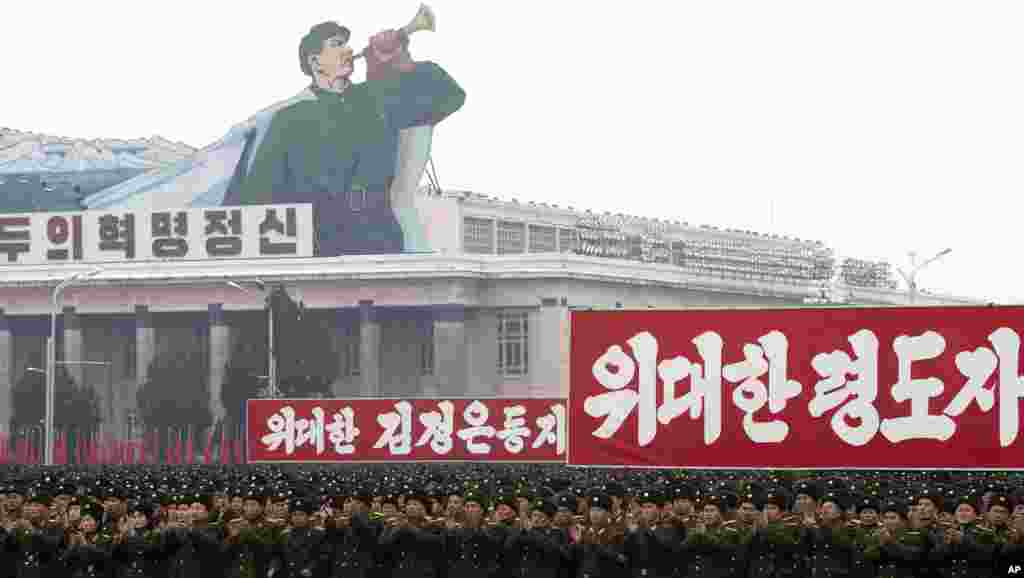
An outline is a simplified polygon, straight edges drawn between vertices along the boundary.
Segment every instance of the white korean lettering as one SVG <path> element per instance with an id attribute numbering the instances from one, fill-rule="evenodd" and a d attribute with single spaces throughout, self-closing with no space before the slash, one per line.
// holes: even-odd
<path id="1" fill-rule="evenodd" d="M 884 419 L 880 426 L 880 431 L 889 441 L 896 443 L 911 439 L 932 439 L 946 442 L 956 431 L 956 423 L 948 416 L 929 414 L 929 400 L 942 394 L 945 385 L 939 378 L 911 379 L 911 368 L 914 361 L 933 359 L 941 355 L 945 348 L 945 340 L 939 333 L 928 331 L 918 336 L 897 336 L 893 345 L 898 361 L 898 382 L 892 386 L 892 398 L 899 403 L 911 400 L 911 416 Z"/>
<path id="2" fill-rule="evenodd" d="M 453 449 L 454 413 L 454 406 L 449 400 L 438 403 L 441 412 L 428 412 L 421 415 L 419 419 L 426 429 L 417 442 L 415 447 L 419 447 L 429 443 L 436 454 L 447 455 Z"/>
<path id="3" fill-rule="evenodd" d="M 766 422 L 756 422 L 753 415 L 767 404 L 771 413 L 778 413 L 784 409 L 788 400 L 798 396 L 802 388 L 800 383 L 786 378 L 788 341 L 781 332 L 773 331 L 759 339 L 760 345 L 748 344 L 743 347 L 745 361 L 723 367 L 723 376 L 730 382 L 742 382 L 733 392 L 733 400 L 736 406 L 744 411 L 743 427 L 749 438 L 758 443 L 780 443 L 788 436 L 789 425 L 779 419 Z M 769 373 L 769 386 L 765 385 L 759 378 Z"/>
<path id="4" fill-rule="evenodd" d="M 666 425 L 679 416 L 688 411 L 691 419 L 699 419 L 703 412 L 704 424 L 704 441 L 707 446 L 717 441 L 721 433 L 722 423 L 721 395 L 722 383 L 722 361 L 723 340 L 716 332 L 706 332 L 692 340 L 705 363 L 703 367 L 681 356 L 660 362 L 658 369 L 659 375 L 663 381 L 664 399 L 657 412 L 659 424 Z M 681 397 L 675 397 L 675 383 L 687 377 L 690 381 L 690 390 Z"/>
<path id="5" fill-rule="evenodd" d="M 396 412 L 391 412 L 377 416 L 377 423 L 386 430 L 375 443 L 374 448 L 379 449 L 387 446 L 392 455 L 410 455 L 412 448 L 412 405 L 406 401 L 402 401 L 395 404 Z"/>
<path id="6" fill-rule="evenodd" d="M 856 358 L 856 362 L 844 351 L 835 351 L 816 355 L 812 360 L 812 366 L 823 379 L 815 385 L 815 395 L 809 404 L 809 412 L 814 417 L 819 417 L 829 410 L 839 407 L 831 419 L 832 429 L 840 439 L 853 446 L 863 446 L 872 440 L 878 432 L 880 425 L 880 417 L 874 404 L 878 391 L 878 356 L 879 342 L 875 334 L 868 330 L 860 330 L 848 338 Z M 849 424 L 848 418 L 858 420 L 859 424 L 853 427 Z M 856 376 L 854 380 L 847 382 L 847 375 Z"/>
<path id="7" fill-rule="evenodd" d="M 1021 341 L 1019 334 L 1008 328 L 1003 327 L 998 329 L 991 334 L 989 338 L 999 358 L 999 371 L 1000 439 L 1001 447 L 1007 447 L 1016 441 L 1019 431 L 1019 401 L 1024 395 L 1024 379 L 1019 374 L 1019 356 Z"/>
<path id="8" fill-rule="evenodd" d="M 961 352 L 955 356 L 955 363 L 961 374 L 968 378 L 965 384 L 945 409 L 943 413 L 954 417 L 962 414 L 970 405 L 972 401 L 976 401 L 979 408 L 984 412 L 990 411 L 994 405 L 995 401 L 994 386 L 991 390 L 984 387 L 988 380 L 994 373 L 999 360 L 990 348 L 981 347 L 972 352 L 968 351 Z"/>
<path id="9" fill-rule="evenodd" d="M 489 417 L 489 411 L 486 405 L 478 401 L 474 401 L 463 411 L 463 418 L 470 427 L 460 430 L 457 435 L 461 439 L 466 442 L 467 450 L 472 454 L 485 455 L 490 453 L 491 448 L 489 444 L 475 441 L 479 437 L 494 437 L 496 432 L 494 427 L 485 425 Z"/>
<path id="10" fill-rule="evenodd" d="M 355 453 L 354 439 L 359 436 L 360 430 L 356 427 L 355 414 L 351 407 L 345 406 L 340 412 L 336 413 L 332 416 L 333 421 L 324 427 L 329 434 L 329 440 L 334 446 L 334 451 L 340 455 L 349 455 Z"/>
<path id="11" fill-rule="evenodd" d="M 296 433 L 295 413 L 293 408 L 289 406 L 284 406 L 276 413 L 269 417 L 266 423 L 268 428 L 272 433 L 265 435 L 261 438 L 261 442 L 266 446 L 269 451 L 276 451 L 283 443 L 285 447 L 285 454 L 290 455 L 294 453 L 295 449 L 297 432 Z"/>
<path id="12" fill-rule="evenodd" d="M 503 440 L 505 449 L 511 453 L 518 454 L 524 449 L 524 437 L 528 436 L 532 433 L 526 426 L 527 421 L 525 420 L 526 410 L 524 406 L 518 405 L 516 406 L 508 407 L 504 409 L 505 421 L 503 425 L 504 429 L 497 433 L 498 439 Z"/>
<path id="13" fill-rule="evenodd" d="M 296 447 L 300 447 L 312 443 L 315 447 L 318 455 L 323 454 L 325 442 L 324 430 L 325 426 L 324 421 L 324 412 L 322 408 L 318 407 L 314 407 L 311 411 L 314 419 L 299 419 L 295 421 L 296 436 L 295 443 Z"/>
<path id="14" fill-rule="evenodd" d="M 591 434 L 597 438 L 608 439 L 615 435 L 638 402 L 638 395 L 636 391 L 624 388 L 632 381 L 636 371 L 636 363 L 617 345 L 609 348 L 593 365 L 592 374 L 596 381 L 609 391 L 599 395 L 588 397 L 584 403 L 584 411 L 594 418 L 607 417 L 600 427 Z M 609 371 L 610 366 L 615 368 L 615 372 Z"/>
<path id="15" fill-rule="evenodd" d="M 536 421 L 537 426 L 541 429 L 540 433 L 536 436 L 532 444 L 532 449 L 537 449 L 545 445 L 556 445 L 556 455 L 564 455 L 565 449 L 566 432 L 565 407 L 561 403 L 550 406 L 551 413 L 540 417 Z"/>

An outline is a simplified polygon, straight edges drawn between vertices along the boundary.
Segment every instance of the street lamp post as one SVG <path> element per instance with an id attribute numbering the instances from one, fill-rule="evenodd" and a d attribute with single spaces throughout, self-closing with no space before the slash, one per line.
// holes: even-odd
<path id="1" fill-rule="evenodd" d="M 948 248 L 941 251 L 932 257 L 917 265 L 916 252 L 910 252 L 911 268 L 909 272 L 902 269 L 897 268 L 897 271 L 905 281 L 908 287 L 909 299 L 911 304 L 915 304 L 917 296 L 918 290 L 916 279 L 917 274 L 926 267 L 952 252 L 952 249 Z"/>
<path id="2" fill-rule="evenodd" d="M 69 285 L 80 279 L 92 277 L 102 272 L 102 268 L 97 268 L 90 271 L 75 273 L 58 283 L 51 294 L 51 330 L 47 350 L 47 385 L 45 394 L 44 455 L 44 463 L 48 466 L 54 465 L 53 444 L 54 440 L 53 423 L 56 358 L 56 321 L 59 310 L 59 301 L 60 293 Z"/>
<path id="3" fill-rule="evenodd" d="M 268 317 L 267 321 L 268 327 L 268 384 L 271 397 L 276 398 L 280 397 L 278 390 L 274 332 L 274 313 L 273 308 L 268 305 Z M 267 289 L 265 283 L 258 279 L 252 281 L 266 297 L 270 294 Z M 226 284 L 231 287 L 247 293 L 253 293 L 241 285 L 233 281 L 227 281 Z"/>

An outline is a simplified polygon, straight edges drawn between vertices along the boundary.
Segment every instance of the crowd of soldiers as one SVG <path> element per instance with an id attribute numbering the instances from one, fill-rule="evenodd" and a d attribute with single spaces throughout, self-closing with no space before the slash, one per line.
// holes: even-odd
<path id="1" fill-rule="evenodd" d="M 809 473 L 595 470 L 546 465 L 486 465 L 478 464 L 339 467 L 124 467 L 87 469 L 15 467 L 0 470 L 0 576 L 22 578 L 269 578 L 439 578 L 782 577 L 984 577 L 1017 573 L 1024 562 L 1024 479 L 1012 474 L 965 472 L 882 472 L 813 475 Z"/>

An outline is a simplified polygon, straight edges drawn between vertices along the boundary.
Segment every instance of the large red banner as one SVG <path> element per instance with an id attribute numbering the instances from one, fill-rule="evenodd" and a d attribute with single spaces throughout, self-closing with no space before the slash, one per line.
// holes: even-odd
<path id="1" fill-rule="evenodd" d="M 355 398 L 351 399 L 252 399 L 247 402 L 248 462 L 426 462 L 437 461 L 528 462 L 564 462 L 566 439 L 565 400 L 544 398 L 404 399 Z"/>
<path id="2" fill-rule="evenodd" d="M 1020 336 L 1024 328 L 1024 307 L 969 307 L 743 309 L 667 311 L 573 311 L 571 329 L 568 461 L 569 465 L 708 468 L 929 469 L 1024 469 L 1024 436 L 1020 435 L 1020 401 L 1024 394 L 1021 372 Z"/>

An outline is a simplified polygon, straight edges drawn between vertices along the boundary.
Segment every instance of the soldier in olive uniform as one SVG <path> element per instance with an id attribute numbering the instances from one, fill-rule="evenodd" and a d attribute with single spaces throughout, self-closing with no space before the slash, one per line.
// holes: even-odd
<path id="1" fill-rule="evenodd" d="M 117 566 L 115 574 L 119 578 L 152 578 L 156 576 L 166 576 L 169 569 L 168 561 L 171 555 L 180 545 L 173 534 L 162 534 L 156 527 L 157 506 L 148 502 L 134 502 L 128 508 L 128 515 L 119 524 L 118 533 L 112 548 L 112 559 Z"/>
<path id="2" fill-rule="evenodd" d="M 505 536 L 490 529 L 486 516 L 487 500 L 477 489 L 465 493 L 463 506 L 465 523 L 458 527 L 450 523 L 444 533 L 445 539 L 445 550 L 448 556 L 447 566 L 449 575 L 456 576 L 477 576 L 488 578 L 495 576 L 500 568 L 505 546 Z"/>
<path id="3" fill-rule="evenodd" d="M 233 578 L 243 578 L 247 576 L 265 576 L 277 552 L 277 545 L 280 540 L 281 528 L 266 524 L 263 518 L 263 507 L 266 497 L 266 490 L 257 486 L 252 486 L 243 491 L 243 517 L 235 517 L 225 522 L 226 535 L 221 551 L 226 576 Z"/>
<path id="4" fill-rule="evenodd" d="M 426 526 L 425 521 L 425 504 L 427 500 L 414 490 L 407 488 L 405 492 L 405 512 L 390 519 L 379 540 L 380 552 L 383 564 L 382 571 L 394 578 L 441 578 L 445 572 L 444 538 L 440 533 Z"/>
<path id="5" fill-rule="evenodd" d="M 923 533 L 908 527 L 908 506 L 903 502 L 890 501 L 883 508 L 883 528 L 872 536 L 865 551 L 865 556 L 875 563 L 877 578 L 916 578 L 916 572 L 923 562 L 927 546 L 927 539 Z"/>
<path id="6" fill-rule="evenodd" d="M 511 531 L 505 545 L 505 575 L 511 577 L 536 578 L 568 578 L 569 562 L 569 546 L 568 533 L 564 530 L 553 527 L 552 522 L 559 508 L 553 499 L 536 500 L 532 507 L 529 528 L 522 528 Z"/>
<path id="7" fill-rule="evenodd" d="M 736 495 L 726 494 L 710 494 L 703 497 L 701 520 L 688 534 L 683 547 L 684 556 L 679 562 L 687 564 L 688 576 L 701 576 L 709 578 L 737 578 L 743 576 L 745 569 L 744 557 L 749 544 L 744 544 L 739 531 L 731 524 L 724 522 L 724 515 L 735 507 L 737 500 Z"/>
<path id="8" fill-rule="evenodd" d="M 331 578 L 371 578 L 376 567 L 375 551 L 382 528 L 377 521 L 372 521 L 369 516 L 369 508 L 372 501 L 372 492 L 367 490 L 356 490 L 352 499 L 342 506 L 348 510 L 335 513 L 329 517 L 325 526 L 326 534 L 324 544 L 328 556 Z"/>
<path id="9" fill-rule="evenodd" d="M 61 569 L 60 551 L 64 544 L 64 533 L 58 525 L 58 518 L 50 512 L 51 497 L 47 488 L 37 487 L 28 490 L 23 508 L 24 516 L 11 530 L 8 537 L 9 545 L 8 549 L 16 561 L 15 578 L 48 578 Z"/>
<path id="10" fill-rule="evenodd" d="M 317 509 L 317 505 L 311 497 L 300 497 L 293 499 L 291 506 L 291 526 L 283 532 L 279 560 L 283 567 L 283 578 L 322 578 L 326 572 L 326 565 L 321 557 L 325 531 L 311 527 L 311 517 Z"/>
<path id="11" fill-rule="evenodd" d="M 749 550 L 748 578 L 794 578 L 803 576 L 805 571 L 805 560 L 807 556 L 807 542 L 803 539 L 802 524 L 799 516 L 787 514 L 790 503 L 789 495 L 782 488 L 772 488 L 765 492 L 761 500 L 761 507 L 763 520 L 755 532 Z"/>
<path id="12" fill-rule="evenodd" d="M 809 543 L 809 567 L 811 578 L 829 578 L 850 576 L 854 563 L 857 537 L 854 525 L 845 523 L 843 513 L 847 506 L 846 497 L 841 493 L 826 493 L 820 500 L 820 519 L 818 525 L 806 528 L 805 533 Z"/>
<path id="13" fill-rule="evenodd" d="M 624 574 L 627 560 L 624 554 L 624 528 L 613 526 L 612 521 L 613 502 L 610 496 L 601 493 L 599 487 L 591 490 L 588 502 L 588 523 L 578 530 L 578 540 L 570 547 L 570 555 L 576 578 L 618 578 Z"/>
<path id="14" fill-rule="evenodd" d="M 625 549 L 630 575 L 634 577 L 671 578 L 677 566 L 677 559 L 686 529 L 681 530 L 673 524 L 662 525 L 663 517 L 661 509 L 668 500 L 660 488 L 649 488 L 638 493 L 636 500 L 640 507 L 635 519 L 635 527 L 631 527 L 625 537 Z"/>

